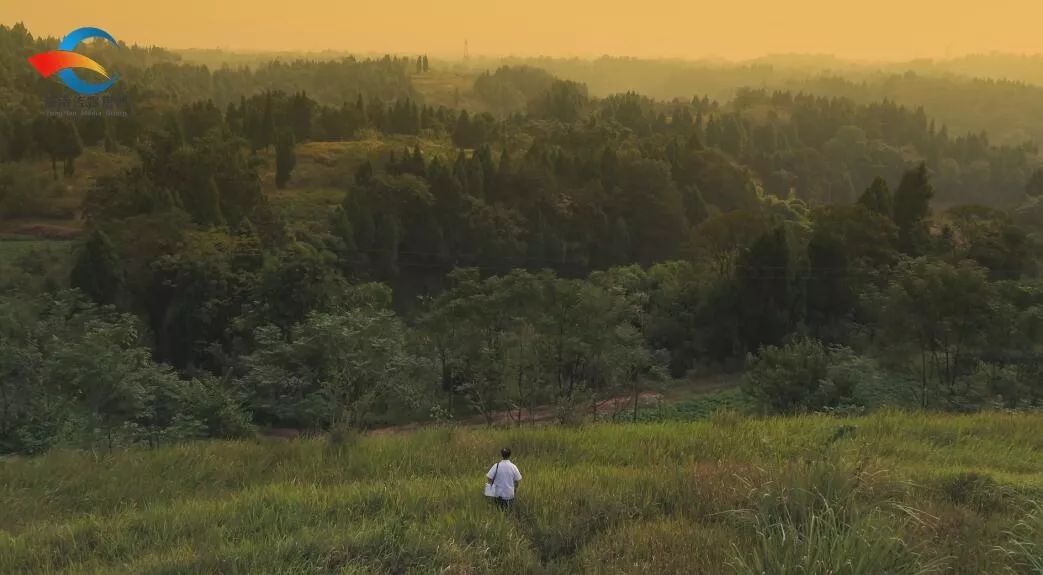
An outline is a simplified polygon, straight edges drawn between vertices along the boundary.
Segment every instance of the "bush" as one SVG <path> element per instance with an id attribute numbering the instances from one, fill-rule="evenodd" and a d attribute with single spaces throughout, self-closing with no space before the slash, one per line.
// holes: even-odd
<path id="1" fill-rule="evenodd" d="M 177 380 L 162 400 L 158 400 L 154 409 L 167 408 L 170 412 L 167 420 L 162 422 L 169 438 L 179 440 L 197 437 L 239 438 L 251 435 L 254 430 L 249 413 L 243 409 L 241 401 L 232 390 L 219 379 L 212 377 L 204 377 L 187 381 Z"/>
<path id="2" fill-rule="evenodd" d="M 748 369 L 745 377 L 744 390 L 764 408 L 772 413 L 792 413 L 822 410 L 847 405 L 855 405 L 856 391 L 860 381 L 875 374 L 875 365 L 846 348 L 838 346 L 827 347 L 822 342 L 812 339 L 798 339 L 781 347 L 770 346 L 761 349 L 759 353 L 748 357 Z"/>
<path id="3" fill-rule="evenodd" d="M 953 475 L 946 476 L 938 481 L 937 486 L 943 500 L 949 503 L 968 507 L 980 513 L 993 513 L 1003 509 L 1010 500 L 1012 494 L 1006 489 L 999 485 L 989 475 L 973 472 L 964 472 Z"/>

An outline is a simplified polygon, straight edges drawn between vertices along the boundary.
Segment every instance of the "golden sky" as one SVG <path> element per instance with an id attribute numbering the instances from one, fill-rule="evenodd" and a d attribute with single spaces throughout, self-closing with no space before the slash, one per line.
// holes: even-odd
<path id="1" fill-rule="evenodd" d="M 1034 0 L 720 0 L 714 2 L 699 0 L 533 0 L 509 2 L 497 0 L 0 0 L 0 24 L 25 23 L 34 34 L 61 36 L 74 28 L 90 25 L 103 28 L 121 41 L 178 48 L 223 48 L 247 50 L 344 50 L 358 52 L 426 53 L 447 56 L 461 55 L 466 38 L 472 54 L 506 55 L 680 57 L 718 56 L 738 59 L 778 53 L 827 53 L 857 59 L 901 59 L 992 52 L 1043 53 L 1043 1 Z"/>

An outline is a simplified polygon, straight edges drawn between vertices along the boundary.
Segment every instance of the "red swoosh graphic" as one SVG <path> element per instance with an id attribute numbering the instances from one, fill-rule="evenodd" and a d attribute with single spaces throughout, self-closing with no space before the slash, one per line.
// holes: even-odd
<path id="1" fill-rule="evenodd" d="M 95 61 L 81 54 L 69 51 L 54 50 L 28 57 L 28 61 L 42 76 L 46 78 L 63 69 L 70 68 L 79 68 L 88 69 L 98 73 L 106 78 L 110 78 L 107 71 Z"/>

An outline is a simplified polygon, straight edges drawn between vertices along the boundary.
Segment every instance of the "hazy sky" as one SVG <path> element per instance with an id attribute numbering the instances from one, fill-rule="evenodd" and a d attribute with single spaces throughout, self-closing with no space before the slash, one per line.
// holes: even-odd
<path id="1" fill-rule="evenodd" d="M 534 0 L 509 2 L 497 0 L 0 0 L 0 24 L 25 23 L 33 33 L 60 36 L 77 27 L 91 25 L 104 28 L 121 41 L 178 48 L 224 48 L 254 50 L 336 50 L 461 55 L 466 38 L 472 54 L 579 56 L 616 55 L 696 58 L 706 56 L 743 58 L 782 53 L 830 53 L 854 59 L 900 59 L 998 51 L 1043 53 L 1043 3 L 1038 0 L 693 0 L 633 0 L 625 2 L 606 0 Z"/>

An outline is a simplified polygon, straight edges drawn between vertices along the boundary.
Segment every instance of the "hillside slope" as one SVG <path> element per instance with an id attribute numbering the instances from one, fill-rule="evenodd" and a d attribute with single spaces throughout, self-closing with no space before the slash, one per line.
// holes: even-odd
<path id="1" fill-rule="evenodd" d="M 655 573 L 794 572 L 802 564 L 807 573 L 967 573 L 1030 572 L 1029 561 L 1039 560 L 1042 515 L 1031 512 L 1043 493 L 1043 415 L 988 414 L 969 416 L 881 414 L 863 418 L 806 417 L 750 420 L 724 414 L 704 423 L 481 430 L 442 428 L 411 434 L 352 437 L 337 445 L 318 439 L 295 442 L 213 442 L 100 455 L 55 452 L 39 458 L 0 461 L 0 573 L 476 573 L 493 572 L 542 573 Z M 482 474 L 503 444 L 510 444 L 525 477 L 514 513 L 504 516 L 482 501 Z"/>

